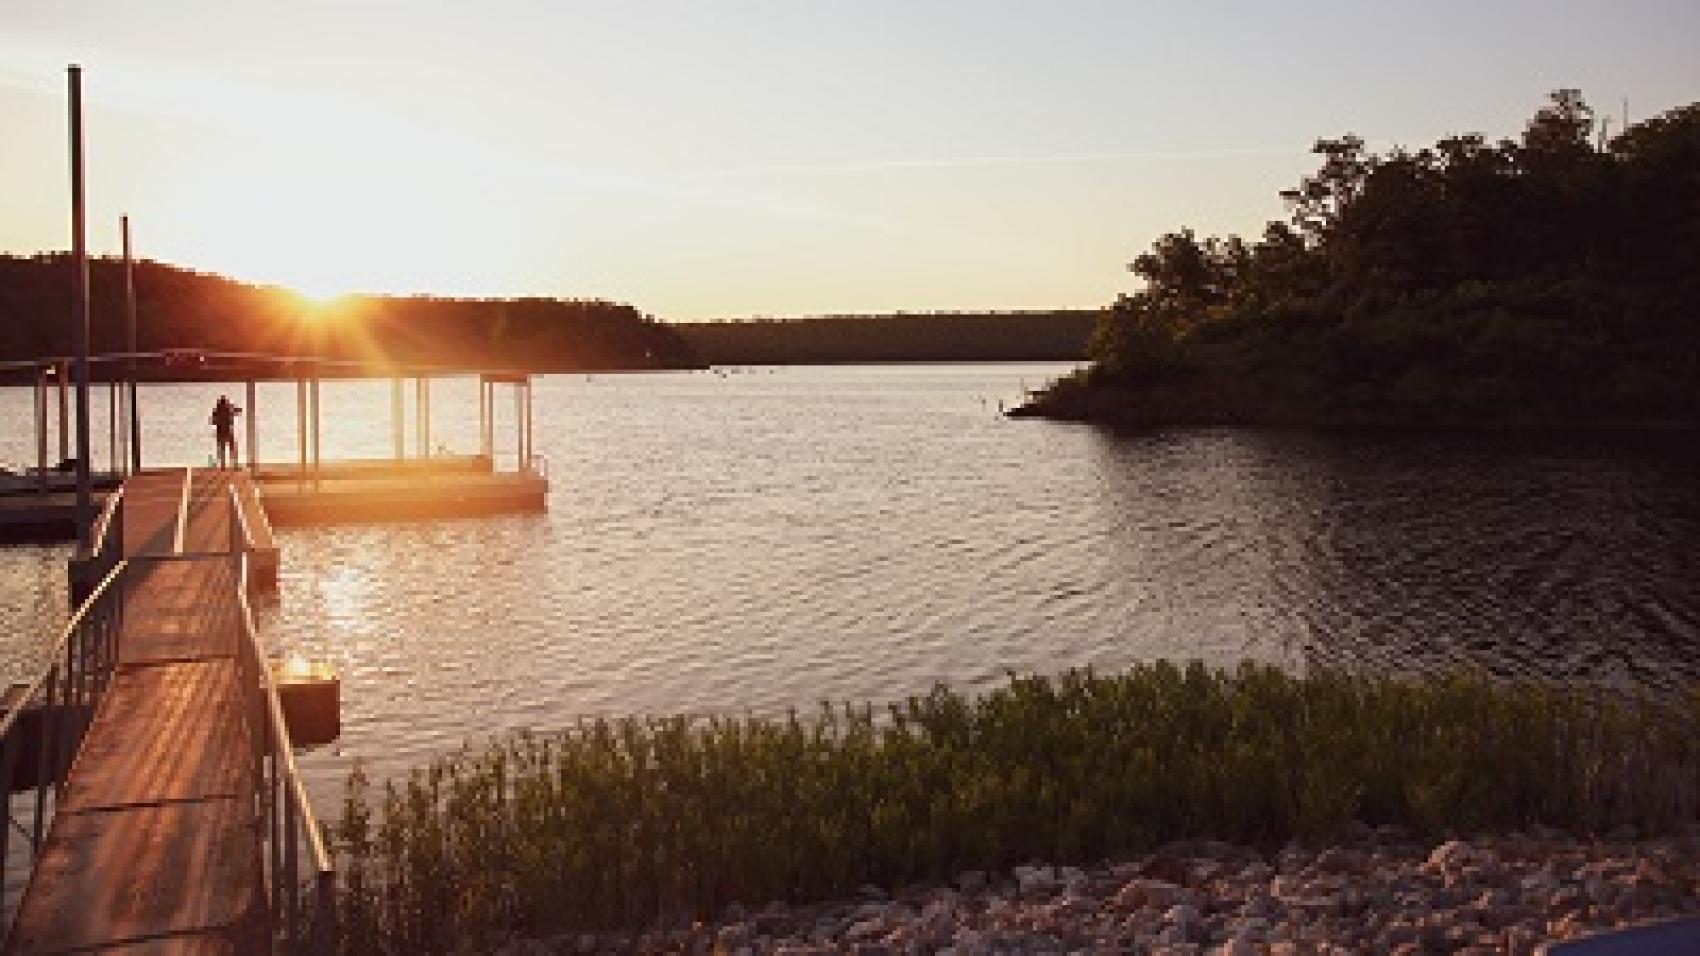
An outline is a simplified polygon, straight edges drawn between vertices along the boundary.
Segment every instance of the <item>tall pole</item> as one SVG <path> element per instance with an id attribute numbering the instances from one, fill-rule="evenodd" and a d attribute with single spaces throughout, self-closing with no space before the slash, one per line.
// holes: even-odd
<path id="1" fill-rule="evenodd" d="M 76 500 L 75 519 L 80 549 L 86 554 L 89 548 L 92 517 L 90 467 L 88 339 L 89 335 L 88 269 L 85 235 L 85 205 L 80 66 L 72 65 L 68 69 L 71 153 L 73 258 L 75 274 L 73 288 L 73 335 L 75 347 L 75 370 L 77 391 L 76 460 Z"/>
<path id="2" fill-rule="evenodd" d="M 128 422 L 131 473 L 141 472 L 142 450 L 139 417 L 137 371 L 138 336 L 137 331 L 137 307 L 134 280 L 129 219 L 127 215 L 121 217 L 121 226 L 125 282 L 125 303 L 127 334 L 127 350 L 130 354 L 127 364 Z"/>

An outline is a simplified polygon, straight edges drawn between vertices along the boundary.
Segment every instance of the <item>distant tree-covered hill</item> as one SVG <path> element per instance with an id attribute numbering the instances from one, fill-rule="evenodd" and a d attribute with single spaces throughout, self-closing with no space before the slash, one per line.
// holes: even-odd
<path id="1" fill-rule="evenodd" d="M 138 309 L 138 347 L 143 351 L 183 348 L 290 355 L 318 354 L 330 357 L 478 368 L 502 368 L 538 371 L 673 367 L 695 363 L 687 347 L 673 329 L 627 305 L 598 300 L 516 299 L 463 299 L 358 295 L 320 306 L 284 289 L 254 285 L 145 260 L 135 267 Z M 72 348 L 70 319 L 71 259 L 63 253 L 28 257 L 0 256 L 0 359 L 24 359 L 69 354 Z M 122 261 L 98 257 L 90 262 L 91 351 L 97 354 L 125 350 Z"/>
<path id="2" fill-rule="evenodd" d="M 770 318 L 679 324 L 673 326 L 698 356 L 710 364 L 804 364 L 919 361 L 1082 360 L 1100 310 L 1053 310 L 1047 311 L 899 313 L 879 315 L 833 315 L 799 318 Z"/>
<path id="3" fill-rule="evenodd" d="M 1416 424 L 1508 426 L 1693 425 L 1700 421 L 1700 102 L 1635 124 L 1613 136 L 1576 91 L 1564 89 L 1532 117 L 1519 139 L 1491 142 L 1476 134 L 1447 137 L 1428 147 L 1372 154 L 1355 135 L 1317 142 L 1318 170 L 1284 194 L 1291 219 L 1269 223 L 1259 240 L 1203 238 L 1186 229 L 1163 236 L 1130 264 L 1145 286 L 1107 309 L 1093 337 L 1091 370 L 1060 383 L 1027 412 L 1139 424 Z"/>

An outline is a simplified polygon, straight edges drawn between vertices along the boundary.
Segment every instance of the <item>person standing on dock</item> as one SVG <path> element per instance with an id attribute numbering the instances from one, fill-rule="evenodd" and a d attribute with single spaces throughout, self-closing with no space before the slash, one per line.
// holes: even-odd
<path id="1" fill-rule="evenodd" d="M 220 395 L 209 418 L 215 429 L 218 463 L 220 469 L 226 468 L 226 447 L 229 451 L 230 468 L 240 468 L 239 454 L 235 436 L 235 418 L 242 413 L 242 409 L 234 405 L 225 395 Z"/>

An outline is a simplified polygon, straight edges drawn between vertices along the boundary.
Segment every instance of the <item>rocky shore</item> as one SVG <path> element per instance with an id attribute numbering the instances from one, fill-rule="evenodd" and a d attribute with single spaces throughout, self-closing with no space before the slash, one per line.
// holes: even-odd
<path id="1" fill-rule="evenodd" d="M 1053 953 L 1288 954 L 1325 953 L 1533 953 L 1542 944 L 1616 928 L 1700 913 L 1700 826 L 1676 836 L 1639 840 L 1627 832 L 1590 840 L 1547 830 L 1436 843 L 1419 841 L 1393 828 L 1367 829 L 1320 849 L 1291 846 L 1273 851 L 1216 842 L 1174 843 L 1141 858 L 1086 868 L 1032 864 L 1001 873 L 964 872 L 950 885 L 904 888 L 891 893 L 867 886 L 856 899 L 800 906 L 734 907 L 715 923 L 620 934 L 583 934 L 515 941 L 502 951 L 511 955 L 606 952 L 759 954 Z"/>

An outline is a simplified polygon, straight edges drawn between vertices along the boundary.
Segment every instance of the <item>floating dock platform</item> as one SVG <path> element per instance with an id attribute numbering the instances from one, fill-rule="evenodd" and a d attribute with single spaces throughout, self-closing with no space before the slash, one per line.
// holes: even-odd
<path id="1" fill-rule="evenodd" d="M 546 512 L 550 482 L 539 472 L 497 472 L 481 455 L 428 460 L 326 462 L 319 468 L 300 469 L 293 466 L 265 466 L 250 474 L 252 480 L 238 485 L 255 525 L 257 576 L 276 580 L 276 549 L 271 528 L 332 524 L 446 519 Z M 0 543 L 58 543 L 76 540 L 74 492 L 53 491 L 0 490 Z M 103 490 L 93 497 L 96 510 L 104 503 Z"/>
<path id="2" fill-rule="evenodd" d="M 334 523 L 420 520 L 542 512 L 547 509 L 548 479 L 535 474 L 465 473 L 447 472 L 424 476 L 267 479 L 259 484 L 264 510 L 273 524 L 282 527 Z"/>
<path id="3" fill-rule="evenodd" d="M 256 576 L 275 579 L 275 551 L 270 528 L 331 523 L 425 520 L 545 512 L 550 484 L 546 461 L 533 450 L 533 377 L 526 372 L 469 371 L 318 358 L 171 350 L 167 352 L 92 357 L 90 362 L 107 368 L 114 410 L 136 399 L 115 376 L 120 373 L 157 379 L 176 376 L 241 384 L 245 405 L 237 410 L 249 453 L 260 446 L 260 421 L 271 413 L 258 407 L 257 381 L 295 380 L 294 460 L 249 462 L 241 469 L 253 483 L 239 486 L 260 547 L 256 553 Z M 0 365 L 0 375 L 35 379 L 37 464 L 24 475 L 0 475 L 0 542 L 63 542 L 76 540 L 75 475 L 49 468 L 55 430 L 61 461 L 68 452 L 68 359 L 50 358 Z M 323 460 L 321 386 L 326 378 L 391 378 L 389 455 L 367 460 Z M 478 387 L 478 444 L 476 454 L 445 454 L 433 441 L 433 381 L 475 376 Z M 119 471 L 143 472 L 138 407 L 130 406 L 131 415 L 113 414 L 109 457 Z M 513 401 L 511 442 L 498 439 L 496 406 L 504 388 Z M 93 474 L 91 512 L 97 511 L 123 474 Z M 406 379 L 412 379 L 412 441 L 407 424 Z M 58 387 L 57 420 L 50 394 Z"/>

